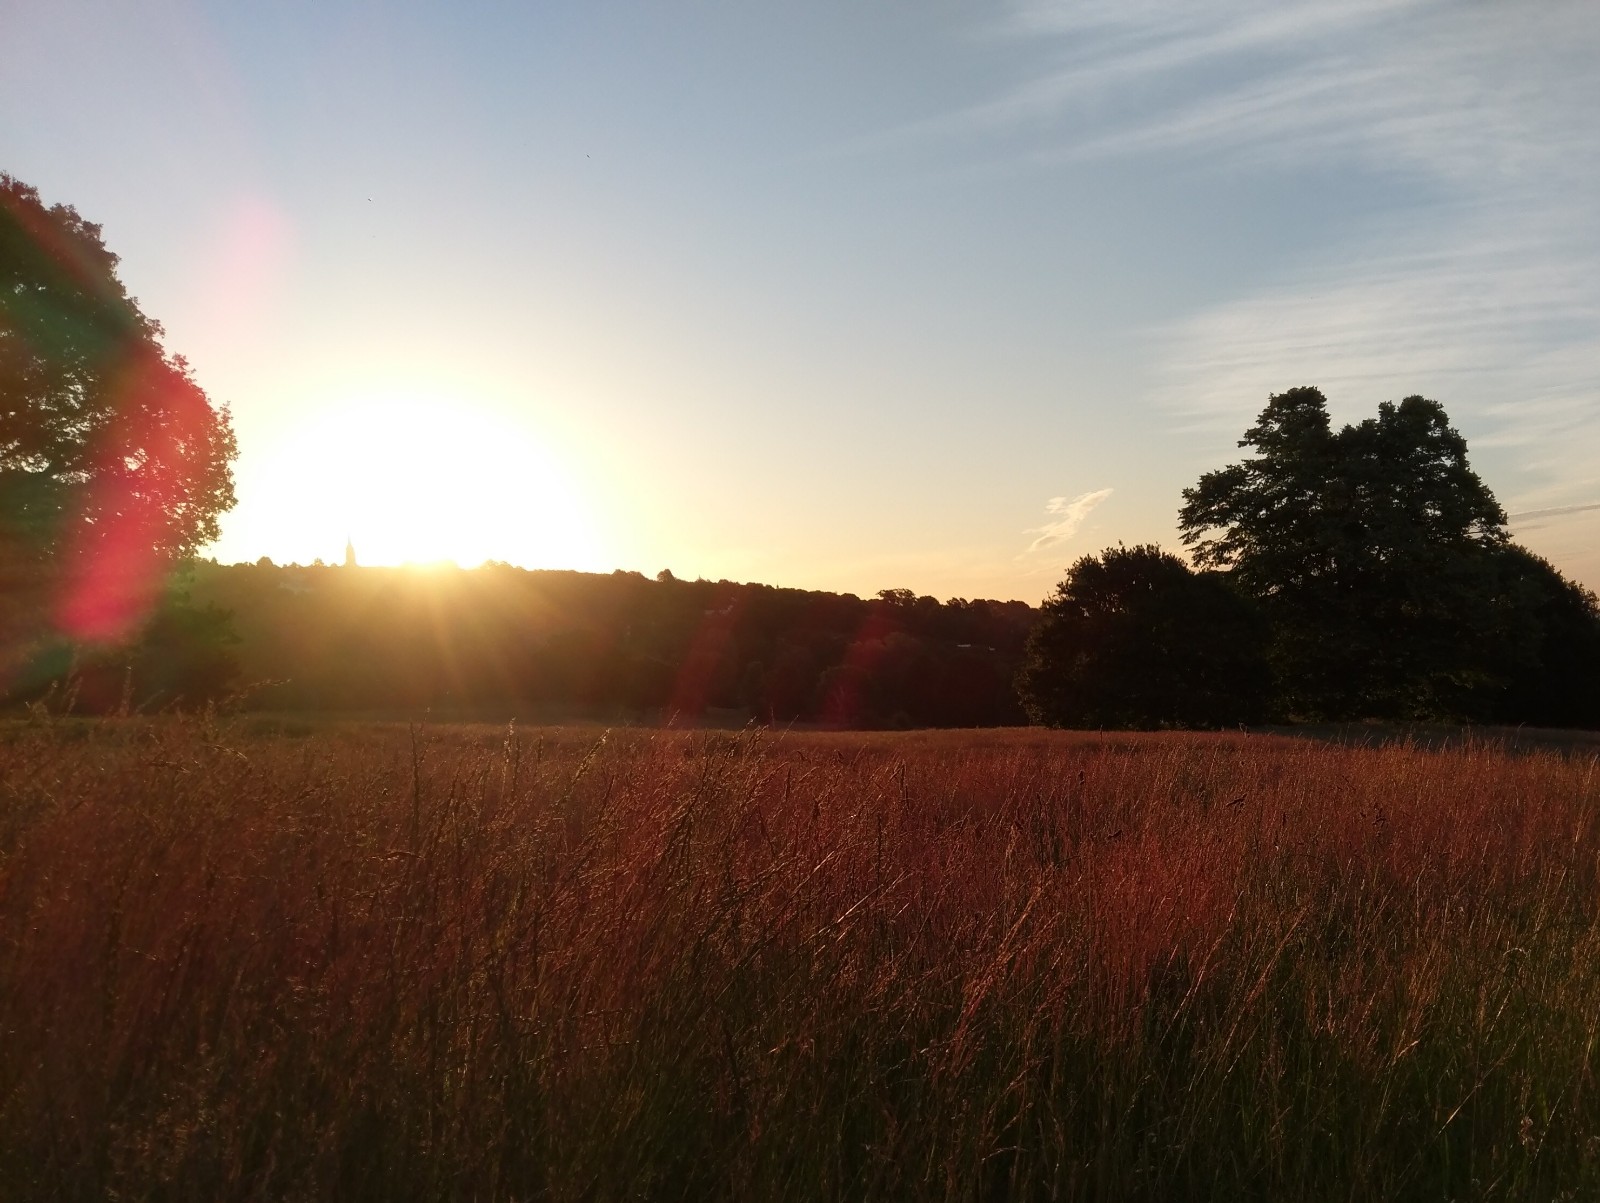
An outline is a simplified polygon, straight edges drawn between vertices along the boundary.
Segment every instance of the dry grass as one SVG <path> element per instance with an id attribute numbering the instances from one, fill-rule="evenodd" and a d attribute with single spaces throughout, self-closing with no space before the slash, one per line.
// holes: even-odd
<path id="1" fill-rule="evenodd" d="M 20 725 L 0 730 L 0 1190 L 5 1199 L 1239 1199 L 1591 1198 L 1600 1196 L 1600 1100 L 1593 1077 L 1600 1018 L 1600 775 L 1593 752 L 1508 754 L 1493 746 L 1352 748 L 1265 736 L 1064 736 L 1030 732 L 838 737 L 356 726 L 303 733 L 253 729 L 242 721 Z"/>

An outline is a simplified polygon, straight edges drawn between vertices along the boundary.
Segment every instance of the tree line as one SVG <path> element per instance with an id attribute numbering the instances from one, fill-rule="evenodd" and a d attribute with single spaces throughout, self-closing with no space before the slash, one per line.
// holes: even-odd
<path id="1" fill-rule="evenodd" d="M 83 657 L 72 667 L 77 709 L 160 708 L 243 694 L 250 706 L 269 710 L 498 717 L 594 717 L 607 720 L 754 721 L 869 728 L 1009 725 L 1026 722 L 1013 682 L 1036 611 L 1025 603 L 919 597 L 908 590 L 887 590 L 873 597 L 658 575 L 533 571 L 497 563 L 474 569 L 280 566 L 265 561 L 241 565 L 195 564 L 159 612 L 146 640 Z M 70 647 L 57 651 L 63 671 Z"/>
<path id="2" fill-rule="evenodd" d="M 873 598 L 661 576 L 526 572 L 503 565 L 446 573 L 194 562 L 233 500 L 234 437 L 227 409 L 213 404 L 122 284 L 98 226 L 0 172 L 0 701 L 31 701 L 55 689 L 91 711 L 202 705 L 250 688 L 257 704 L 285 709 L 502 711 L 530 707 L 611 715 L 743 713 L 762 721 L 862 726 L 967 726 L 1031 721 L 1071 727 L 1211 727 L 1268 721 L 1431 720 L 1600 727 L 1600 607 L 1594 595 L 1509 538 L 1504 511 L 1469 465 L 1465 443 L 1439 404 L 1419 396 L 1381 405 L 1375 417 L 1334 430 L 1321 391 L 1302 387 L 1274 396 L 1239 444 L 1254 453 L 1185 489 L 1178 524 L 1193 565 L 1156 547 L 1114 548 L 1080 559 L 1039 612 L 1021 602 L 939 600 L 890 589 Z"/>
<path id="3" fill-rule="evenodd" d="M 1466 444 L 1438 403 L 1419 396 L 1380 405 L 1377 416 L 1334 431 L 1322 392 L 1306 386 L 1276 395 L 1240 441 L 1254 456 L 1205 475 L 1184 493 L 1178 525 L 1196 567 L 1156 547 L 1114 548 L 1079 560 L 1043 608 L 1018 684 L 1032 721 L 1070 727 L 1211 727 L 1250 723 L 1369 720 L 1476 722 L 1600 728 L 1600 606 L 1595 595 L 1508 537 L 1505 512 L 1468 463 Z"/>

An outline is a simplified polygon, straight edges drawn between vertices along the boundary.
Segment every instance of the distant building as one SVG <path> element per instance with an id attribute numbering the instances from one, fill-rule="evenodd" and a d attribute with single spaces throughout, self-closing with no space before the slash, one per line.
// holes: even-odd
<path id="1" fill-rule="evenodd" d="M 358 566 L 358 563 L 353 542 L 347 535 L 347 540 L 344 559 L 344 566 L 348 568 L 354 568 Z"/>

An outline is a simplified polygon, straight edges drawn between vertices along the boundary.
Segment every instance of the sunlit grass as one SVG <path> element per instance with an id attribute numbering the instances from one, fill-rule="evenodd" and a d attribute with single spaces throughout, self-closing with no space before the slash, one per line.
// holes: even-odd
<path id="1" fill-rule="evenodd" d="M 1594 755 L 1507 754 L 1491 746 L 1348 748 L 1262 736 L 1065 736 L 1023 732 L 901 737 L 346 727 L 284 730 L 178 721 L 17 726 L 0 733 L 0 1146 L 7 1198 L 611 1199 L 616 1198 L 1591 1198 L 1600 1190 L 1600 1100 L 1592 1082 L 1600 1017 L 1600 928 L 1596 917 L 1599 781 Z"/>

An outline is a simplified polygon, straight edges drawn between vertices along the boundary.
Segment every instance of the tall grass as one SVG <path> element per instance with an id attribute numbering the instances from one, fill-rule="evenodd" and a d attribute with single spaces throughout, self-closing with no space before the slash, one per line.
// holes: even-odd
<path id="1" fill-rule="evenodd" d="M 296 736 L 201 722 L 15 726 L 0 733 L 0 1197 L 8 1199 L 1539 1199 L 1600 1197 L 1600 1096 L 1594 1078 L 1600 1017 L 1600 775 L 1593 756 L 1509 755 L 1493 746 L 1353 748 L 1247 736 L 1070 737 L 1030 733 L 861 737 L 363 727 Z"/>

